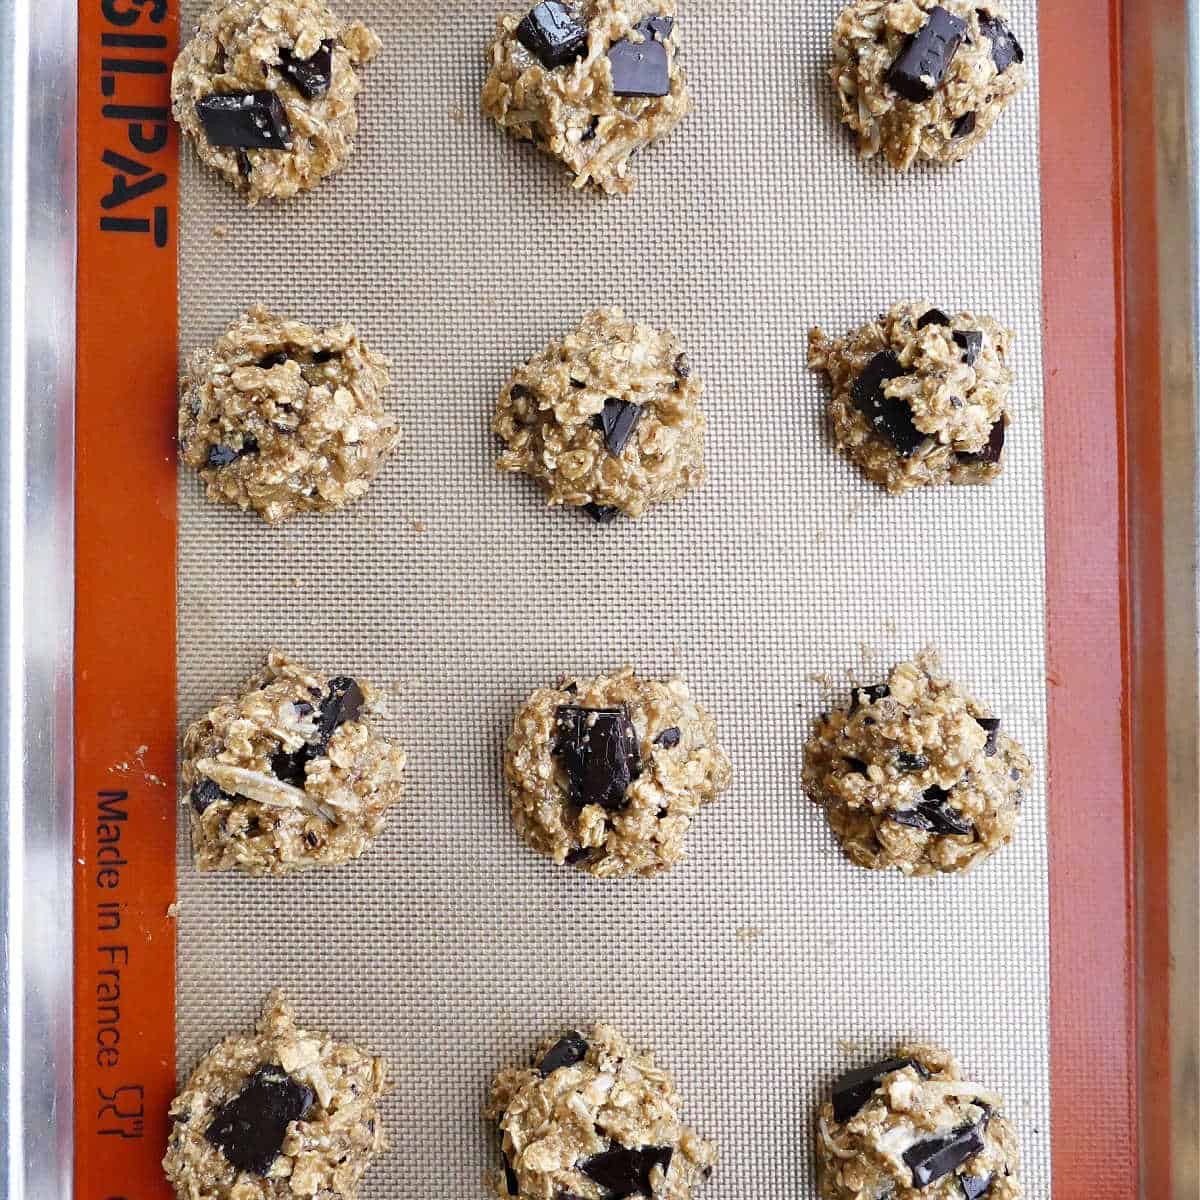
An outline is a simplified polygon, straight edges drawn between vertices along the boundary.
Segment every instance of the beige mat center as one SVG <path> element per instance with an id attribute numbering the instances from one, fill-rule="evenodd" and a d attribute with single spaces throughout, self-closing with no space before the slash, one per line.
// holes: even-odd
<path id="1" fill-rule="evenodd" d="M 381 844 L 358 866 L 282 883 L 196 876 L 180 836 L 179 1048 L 181 1073 L 226 1030 L 250 1026 L 269 987 L 283 984 L 308 1020 L 388 1055 L 398 1083 L 386 1111 L 395 1149 L 367 1178 L 368 1198 L 475 1197 L 494 1145 L 478 1114 L 492 1071 L 562 1025 L 605 1017 L 657 1050 L 678 1075 L 692 1124 L 719 1140 L 723 1163 L 706 1195 L 718 1200 L 812 1197 L 810 1118 L 817 1092 L 841 1069 L 900 1037 L 934 1037 L 957 1049 L 969 1073 L 1003 1091 L 1023 1142 L 1029 1196 L 1049 1196 L 1044 624 L 1037 88 L 1024 95 L 971 162 L 900 178 L 880 164 L 860 165 L 838 125 L 825 69 L 837 0 L 683 3 L 682 39 L 699 109 L 666 143 L 640 156 L 641 190 L 627 203 L 573 193 L 548 161 L 500 136 L 477 113 L 492 0 L 341 0 L 341 15 L 363 17 L 384 37 L 384 55 L 367 70 L 359 151 L 346 174 L 304 200 L 254 211 L 184 155 L 181 345 L 209 341 L 238 310 L 257 300 L 317 322 L 348 316 L 395 363 L 390 401 L 406 432 L 402 450 L 363 504 L 334 518 L 298 520 L 278 530 L 205 503 L 193 478 L 181 481 L 179 639 L 180 719 L 187 722 L 259 664 L 272 642 L 321 669 L 360 672 L 395 689 L 393 729 L 411 753 L 411 790 Z M 799 787 L 806 721 L 827 699 L 815 676 L 863 676 L 931 642 L 961 682 L 993 705 L 1042 769 L 1015 847 L 969 878 L 910 882 L 851 869 Z M 502 737 L 524 695 L 562 670 L 590 672 L 631 661 L 646 672 L 682 671 L 717 719 L 738 776 L 733 790 L 693 828 L 688 861 L 659 881 L 604 885 L 540 860 L 513 836 L 499 783 Z M 532 484 L 495 473 L 488 415 L 507 369 L 603 302 L 677 329 L 708 385 L 710 483 L 698 494 L 639 523 L 597 528 L 571 513 L 545 511 Z M 1019 331 L 1010 467 L 996 487 L 887 498 L 832 453 L 824 425 L 825 388 L 803 365 L 809 324 L 839 331 L 906 295 L 991 311 Z M 1037 44 L 1035 4 L 1016 3 L 1013 22 L 1031 56 Z"/>

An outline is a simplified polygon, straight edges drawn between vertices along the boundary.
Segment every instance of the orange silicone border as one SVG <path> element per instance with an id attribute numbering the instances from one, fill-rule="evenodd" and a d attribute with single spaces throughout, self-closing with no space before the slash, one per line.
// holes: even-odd
<path id="1" fill-rule="evenodd" d="M 1131 462 L 1125 438 L 1123 135 L 1122 2 L 1111 0 L 1106 13 L 1090 0 L 1048 0 L 1040 6 L 1041 38 L 1048 638 L 1049 669 L 1052 1151 L 1055 1195 L 1083 1200 L 1129 1200 L 1138 1195 L 1138 1054 L 1136 1021 L 1133 844 L 1128 691 L 1134 647 L 1130 636 L 1127 470 L 1155 471 L 1154 461 Z M 1138 404 L 1154 404 L 1149 388 Z"/>
<path id="2" fill-rule="evenodd" d="M 102 58 L 127 57 L 170 63 L 177 34 L 175 4 L 99 1 L 80 8 L 76 717 L 76 1195 L 81 1200 L 168 1195 L 159 1164 L 166 1137 L 166 1108 L 174 1086 L 174 931 L 167 909 L 174 899 L 175 749 L 175 457 L 172 437 L 176 363 L 176 147 L 172 128 L 162 148 L 138 151 L 114 103 L 159 110 L 167 104 L 167 75 L 104 71 Z M 1046 361 L 1048 650 L 1050 671 L 1051 1011 L 1054 1184 L 1059 1200 L 1130 1200 L 1137 1192 L 1136 1018 L 1133 862 L 1127 691 L 1132 653 L 1125 471 L 1152 483 L 1156 464 L 1143 437 L 1132 461 L 1124 445 L 1120 0 L 1098 22 L 1091 0 L 1044 0 L 1040 9 Z M 97 930 L 100 900 L 115 898 L 123 907 L 122 1047 L 119 1069 L 96 1065 L 97 972 L 108 937 Z M 118 888 L 98 889 L 96 795 L 109 789 L 129 792 Z M 1145 421 L 1154 421 L 1153 387 L 1138 396 Z M 151 222 L 145 232 L 118 231 L 111 219 Z M 129 36 L 166 36 L 166 47 L 129 42 Z M 110 1110 L 96 1093 L 127 1088 Z M 1141 228 L 1134 246 L 1153 247 L 1153 229 Z M 114 77 L 114 96 L 103 95 L 105 75 Z M 155 209 L 166 209 L 159 239 Z"/>
<path id="3" fill-rule="evenodd" d="M 167 1109 L 174 1092 L 174 923 L 168 911 L 175 899 L 175 473 L 177 144 L 168 109 L 169 78 L 178 36 L 176 4 L 93 0 L 79 10 L 75 721 L 75 1195 L 81 1200 L 170 1196 L 160 1165 L 167 1137 Z"/>

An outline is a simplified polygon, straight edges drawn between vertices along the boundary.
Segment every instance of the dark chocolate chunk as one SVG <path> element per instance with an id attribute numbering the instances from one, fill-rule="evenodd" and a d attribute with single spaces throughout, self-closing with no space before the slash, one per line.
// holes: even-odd
<path id="1" fill-rule="evenodd" d="M 613 522 L 619 514 L 620 510 L 615 506 L 607 506 L 591 503 L 583 507 L 585 512 L 598 524 L 607 524 Z"/>
<path id="2" fill-rule="evenodd" d="M 576 1031 L 571 1031 L 565 1035 L 548 1050 L 538 1065 L 539 1072 L 545 1078 L 557 1070 L 576 1064 L 585 1058 L 589 1048 L 587 1041 Z"/>
<path id="3" fill-rule="evenodd" d="M 902 399 L 886 396 L 883 389 L 886 383 L 907 373 L 894 352 L 889 350 L 879 353 L 869 362 L 852 387 L 853 404 L 867 419 L 874 430 L 893 444 L 903 457 L 909 457 L 925 440 L 925 435 L 916 429 L 909 406 Z"/>
<path id="4" fill-rule="evenodd" d="M 655 1165 L 660 1165 L 664 1173 L 668 1171 L 673 1155 L 672 1147 L 646 1147 L 635 1149 L 619 1146 L 615 1146 L 578 1164 L 578 1169 L 610 1193 L 608 1200 L 621 1200 L 636 1195 L 652 1198 L 651 1171 Z"/>
<path id="5" fill-rule="evenodd" d="M 556 0 L 547 0 L 536 5 L 519 24 L 516 33 L 518 41 L 550 71 L 574 61 L 587 53 L 588 35 L 586 25 L 580 21 L 567 5 Z"/>
<path id="6" fill-rule="evenodd" d="M 989 1193 L 993 1180 L 993 1175 L 989 1173 L 983 1176 L 975 1175 L 963 1175 L 959 1177 L 960 1186 L 965 1200 L 981 1200 Z"/>
<path id="7" fill-rule="evenodd" d="M 655 744 L 661 746 L 666 749 L 671 749 L 676 747 L 680 744 L 681 738 L 681 730 L 677 727 L 671 727 L 661 732 L 655 740 Z"/>
<path id="8" fill-rule="evenodd" d="M 1002 417 L 993 426 L 987 442 L 981 450 L 976 452 L 959 451 L 956 456 L 960 462 L 989 464 L 998 464 L 1001 460 L 1006 434 L 1006 420 Z"/>
<path id="9" fill-rule="evenodd" d="M 675 358 L 673 366 L 674 372 L 678 378 L 686 380 L 690 377 L 691 369 L 690 362 L 686 353 L 681 353 Z"/>
<path id="10" fill-rule="evenodd" d="M 320 715 L 317 722 L 317 731 L 322 750 L 326 747 L 334 731 L 344 724 L 357 718 L 365 701 L 365 697 L 358 683 L 352 677 L 334 677 L 330 680 L 327 693 L 321 704 Z"/>
<path id="11" fill-rule="evenodd" d="M 903 1158 L 912 1175 L 914 1188 L 922 1188 L 951 1173 L 984 1149 L 984 1140 L 981 1127 L 973 1124 L 962 1127 L 952 1132 L 923 1139 L 904 1152 Z"/>
<path id="12" fill-rule="evenodd" d="M 894 809 L 888 812 L 888 819 L 899 825 L 925 832 L 932 832 L 932 825 L 919 804 L 910 808 L 904 809 Z"/>
<path id="13" fill-rule="evenodd" d="M 190 797 L 191 806 L 198 815 L 202 815 L 212 804 L 222 800 L 232 801 L 236 798 L 227 793 L 222 789 L 212 779 L 204 778 L 199 781 L 192 790 Z"/>
<path id="14" fill-rule="evenodd" d="M 336 356 L 335 352 L 331 350 L 317 350 L 312 355 L 312 363 L 322 365 L 334 359 Z"/>
<path id="15" fill-rule="evenodd" d="M 970 835 L 974 829 L 973 821 L 951 805 L 948 793 L 940 787 L 934 786 L 925 791 L 922 800 L 911 810 L 894 810 L 889 816 L 898 823 L 946 836 Z"/>
<path id="16" fill-rule="evenodd" d="M 951 805 L 948 800 L 934 801 L 927 800 L 922 802 L 922 810 L 930 821 L 932 832 L 944 836 L 970 836 L 974 831 L 974 822 Z"/>
<path id="17" fill-rule="evenodd" d="M 569 780 L 571 803 L 580 807 L 596 803 L 611 812 L 624 806 L 627 789 L 640 772 L 641 766 L 638 740 L 626 708 L 586 709 L 574 706 L 560 706 L 556 713 L 557 733 L 553 754 L 562 761 Z"/>
<path id="18" fill-rule="evenodd" d="M 253 165 L 246 151 L 240 149 L 236 151 L 236 159 L 239 173 L 244 179 L 249 180 L 253 173 Z"/>
<path id="19" fill-rule="evenodd" d="M 316 726 L 316 741 L 307 743 L 294 751 L 280 750 L 272 756 L 271 769 L 277 779 L 303 789 L 306 781 L 306 767 L 309 762 L 325 753 L 334 731 L 342 725 L 358 717 L 365 699 L 360 686 L 351 677 L 335 677 L 330 682 L 321 704 Z"/>
<path id="20" fill-rule="evenodd" d="M 314 1091 L 293 1079 L 277 1066 L 263 1066 L 249 1079 L 241 1092 L 220 1108 L 205 1133 L 206 1139 L 220 1150 L 229 1162 L 239 1170 L 260 1176 L 266 1175 L 280 1152 L 289 1124 L 303 1118 L 314 1103 Z"/>
<path id="21" fill-rule="evenodd" d="M 289 361 L 289 355 L 284 351 L 279 351 L 264 357 L 258 361 L 257 366 L 262 369 L 269 370 L 273 368 L 284 364 Z"/>
<path id="22" fill-rule="evenodd" d="M 1003 72 L 1014 62 L 1023 63 L 1025 55 L 1023 49 L 1006 23 L 999 19 L 979 12 L 980 28 L 982 34 L 991 41 L 991 56 L 998 72 Z"/>
<path id="23" fill-rule="evenodd" d="M 252 437 L 244 437 L 241 449 L 220 445 L 210 447 L 206 465 L 210 468 L 223 468 L 244 457 L 258 453 L 259 447 L 256 439 Z"/>
<path id="24" fill-rule="evenodd" d="M 289 149 L 291 142 L 291 132 L 285 108 L 277 95 L 268 90 L 249 92 L 213 93 L 196 101 L 195 107 L 208 141 L 212 146 L 244 149 Z"/>
<path id="25" fill-rule="evenodd" d="M 324 40 L 313 55 L 307 59 L 297 59 L 290 49 L 280 49 L 280 70 L 300 91 L 307 99 L 314 99 L 326 94 L 331 86 L 333 55 L 333 40 Z"/>
<path id="26" fill-rule="evenodd" d="M 271 770 L 275 777 L 281 781 L 301 789 L 305 788 L 307 763 L 319 756 L 320 751 L 315 747 L 307 744 L 292 752 L 280 750 L 271 757 Z"/>
<path id="27" fill-rule="evenodd" d="M 592 848 L 582 847 L 577 847 L 568 852 L 565 859 L 567 865 L 575 865 L 589 858 L 592 852 Z"/>
<path id="28" fill-rule="evenodd" d="M 603 432 L 608 452 L 615 457 L 620 457 L 639 422 L 643 413 L 642 406 L 635 403 L 614 398 L 610 398 L 605 401 L 603 411 L 593 419 L 595 426 Z"/>
<path id="29" fill-rule="evenodd" d="M 639 42 L 624 39 L 612 45 L 608 53 L 612 74 L 614 95 L 620 97 L 660 97 L 670 94 L 670 74 L 668 54 L 665 46 L 654 37 L 656 21 L 661 22 L 666 18 L 648 18 L 636 27 L 645 39 Z M 669 36 L 670 29 L 663 36 Z"/>
<path id="30" fill-rule="evenodd" d="M 913 102 L 926 101 L 941 83 L 964 37 L 967 27 L 964 21 L 939 6 L 931 9 L 927 23 L 908 38 L 903 49 L 887 73 L 887 82 L 904 98 Z"/>
<path id="31" fill-rule="evenodd" d="M 929 760 L 926 756 L 905 751 L 898 751 L 896 757 L 896 762 L 899 769 L 904 772 L 909 773 L 923 771 L 929 767 Z"/>
<path id="32" fill-rule="evenodd" d="M 935 308 L 927 311 L 918 321 L 916 327 L 919 330 L 931 325 L 944 326 L 949 326 L 952 320 L 947 314 Z"/>
<path id="33" fill-rule="evenodd" d="M 976 721 L 987 734 L 987 740 L 984 751 L 987 757 L 994 757 L 998 751 L 998 736 L 1002 721 L 998 718 L 982 718 L 976 717 Z"/>
<path id="34" fill-rule="evenodd" d="M 954 140 L 967 137 L 974 133 L 977 125 L 977 113 L 973 111 L 961 115 L 955 121 L 951 129 L 951 136 Z"/>
<path id="35" fill-rule="evenodd" d="M 852 715 L 860 706 L 860 695 L 866 695 L 866 704 L 872 704 L 890 695 L 890 689 L 887 683 L 865 686 L 855 686 L 852 690 L 851 704 L 849 711 Z"/>
<path id="36" fill-rule="evenodd" d="M 222 468 L 236 461 L 240 456 L 240 450 L 221 445 L 209 447 L 207 466 L 211 468 Z"/>
<path id="37" fill-rule="evenodd" d="M 509 1195 L 516 1197 L 519 1193 L 519 1183 L 510 1159 L 504 1147 L 504 1133 L 502 1129 L 497 1127 L 496 1133 L 503 1164 L 506 1188 Z"/>
<path id="38" fill-rule="evenodd" d="M 967 366 L 973 366 L 978 359 L 982 348 L 983 336 L 981 331 L 973 330 L 962 331 L 958 330 L 953 333 L 953 340 L 963 351 L 962 357 Z"/>
<path id="39" fill-rule="evenodd" d="M 927 1077 L 927 1073 L 915 1060 L 908 1058 L 891 1058 L 846 1073 L 835 1083 L 831 1097 L 835 1120 L 839 1122 L 848 1121 L 862 1109 L 886 1076 L 909 1067 L 915 1068 L 922 1077 Z"/>

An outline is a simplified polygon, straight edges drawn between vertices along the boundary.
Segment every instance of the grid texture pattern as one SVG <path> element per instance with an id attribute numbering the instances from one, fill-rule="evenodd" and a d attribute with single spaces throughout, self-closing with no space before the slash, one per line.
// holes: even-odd
<path id="1" fill-rule="evenodd" d="M 901 1037 L 926 1036 L 953 1046 L 971 1074 L 1003 1091 L 1021 1133 L 1030 1196 L 1049 1196 L 1047 882 L 1043 786 L 1035 786 L 1016 845 L 970 877 L 916 882 L 851 868 L 799 786 L 806 724 L 850 669 L 864 679 L 930 643 L 962 684 L 993 704 L 1039 765 L 1046 763 L 1041 419 L 1039 187 L 1036 87 L 1021 98 L 969 163 L 899 177 L 881 163 L 860 164 L 838 124 L 826 71 L 836 0 L 753 6 L 721 0 L 684 4 L 683 45 L 699 108 L 666 143 L 640 156 L 641 189 L 629 202 L 573 193 L 545 158 L 502 137 L 477 114 L 493 0 L 342 0 L 383 35 L 385 53 L 366 73 L 359 149 L 347 173 L 307 199 L 251 212 L 185 153 L 180 321 L 185 352 L 256 300 L 317 322 L 346 317 L 395 364 L 390 402 L 406 431 L 402 449 L 363 503 L 342 514 L 276 528 L 205 503 L 194 478 L 180 480 L 179 705 L 185 723 L 252 671 L 273 643 L 322 669 L 359 672 L 394 689 L 392 729 L 410 752 L 410 791 L 383 841 L 357 866 L 282 882 L 196 876 L 180 828 L 179 1070 L 230 1029 L 249 1026 L 268 988 L 283 984 L 308 1022 L 358 1040 L 391 1059 L 397 1084 L 386 1110 L 395 1150 L 367 1178 L 366 1197 L 474 1196 L 493 1149 L 478 1111 L 492 1072 L 562 1025 L 605 1017 L 657 1050 L 678 1076 L 693 1124 L 719 1140 L 724 1162 L 708 1192 L 716 1200 L 812 1197 L 811 1106 L 837 1071 Z M 595 672 L 630 661 L 645 673 L 683 672 L 715 715 L 736 769 L 735 789 L 692 829 L 689 860 L 659 881 L 602 884 L 539 859 L 514 838 L 500 786 L 502 738 L 524 695 L 564 670 Z M 605 301 L 677 330 L 708 387 L 710 481 L 700 493 L 639 523 L 597 528 L 575 514 L 546 511 L 529 481 L 498 475 L 487 421 L 508 368 Z M 1019 330 L 1009 468 L 997 486 L 886 497 L 834 454 L 825 428 L 825 384 L 804 368 L 808 325 L 841 331 L 908 295 L 991 312 Z M 1013 20 L 1031 56 L 1037 45 L 1034 0 L 1023 0 Z"/>

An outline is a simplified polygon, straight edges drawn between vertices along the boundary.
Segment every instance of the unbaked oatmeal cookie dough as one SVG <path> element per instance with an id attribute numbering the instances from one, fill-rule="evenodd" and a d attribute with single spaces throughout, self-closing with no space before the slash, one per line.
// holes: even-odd
<path id="1" fill-rule="evenodd" d="M 330 1036 L 296 1027 L 294 1012 L 278 991 L 270 996 L 255 1034 L 228 1036 L 202 1059 L 170 1108 L 171 1129 L 163 1167 L 180 1200 L 286 1200 L 291 1197 L 355 1200 L 363 1173 L 388 1145 L 377 1103 L 388 1089 L 386 1063 L 353 1046 L 336 1042 Z"/>
<path id="2" fill-rule="evenodd" d="M 482 97 L 484 112 L 513 137 L 533 143 L 572 172 L 577 189 L 591 183 L 611 194 L 630 194 L 637 184 L 629 162 L 636 151 L 668 134 L 693 107 L 679 60 L 679 35 L 675 0 L 546 0 L 520 12 L 502 14 L 486 54 L 489 70 Z"/>
<path id="3" fill-rule="evenodd" d="M 345 676 L 328 677 L 311 671 L 273 650 L 264 669 L 251 679 L 238 697 L 221 699 L 212 710 L 188 728 L 183 743 L 182 782 L 190 816 L 195 863 L 203 871 L 238 869 L 254 875 L 282 875 L 308 868 L 338 866 L 361 856 L 385 826 L 388 812 L 401 799 L 406 753 L 376 733 L 375 720 L 383 713 L 382 698 L 368 683 Z"/>
<path id="4" fill-rule="evenodd" d="M 918 159 L 954 164 L 969 154 L 984 138 L 1027 81 L 1023 49 L 1011 29 L 1006 5 L 996 0 L 855 0 L 838 17 L 833 38 L 834 61 L 830 72 L 837 91 L 843 122 L 857 135 L 860 155 L 871 158 L 882 151 L 893 166 L 905 171 Z"/>
<path id="5" fill-rule="evenodd" d="M 270 524 L 304 512 L 331 512 L 362 497 L 400 438 L 396 423 L 384 410 L 382 399 L 389 383 L 388 362 L 361 342 L 353 325 L 346 321 L 322 330 L 256 306 L 233 321 L 212 347 L 195 349 L 181 378 L 178 430 L 182 460 L 203 478 L 210 499 L 257 513 Z"/>
<path id="6" fill-rule="evenodd" d="M 831 338 L 818 326 L 809 333 L 809 367 L 827 374 L 832 390 L 828 411 L 838 451 L 894 495 L 926 485 L 989 483 L 1003 470 L 1012 380 L 1008 359 L 1015 334 L 990 317 L 964 312 L 951 315 L 923 301 L 895 304 L 887 313 L 840 338 Z"/>
<path id="7" fill-rule="evenodd" d="M 853 687 L 849 705 L 818 716 L 805 750 L 804 785 L 809 797 L 821 805 L 848 859 L 860 866 L 875 869 L 896 868 L 909 876 L 963 871 L 992 855 L 1012 840 L 1033 769 L 1021 746 L 1001 731 L 1001 722 L 988 708 L 939 675 L 928 656 L 895 667 L 885 683 Z"/>
<path id="8" fill-rule="evenodd" d="M 583 508 L 596 522 L 606 523 L 621 515 L 638 519 L 653 505 L 672 501 L 699 487 L 705 478 L 704 447 L 706 419 L 700 404 L 704 387 L 676 335 L 627 318 L 619 308 L 600 308 L 588 314 L 576 329 L 552 343 L 513 372 L 500 394 L 492 428 L 504 445 L 497 464 L 502 471 L 527 474 L 541 486 L 550 504 Z"/>
<path id="9" fill-rule="evenodd" d="M 886 1196 L 896 1200 L 1020 1200 L 1019 1155 L 1015 1129 L 1001 1113 L 1002 1101 L 993 1091 L 963 1079 L 951 1053 L 934 1045 L 913 1043 L 899 1047 L 893 1057 L 846 1073 L 835 1084 L 830 1098 L 821 1105 L 817 1121 L 816 1155 L 821 1200 L 855 1200 Z"/>
<path id="10" fill-rule="evenodd" d="M 537 852 L 600 878 L 656 875 L 684 858 L 684 837 L 702 806 L 715 800 L 733 781 L 730 761 L 718 743 L 715 719 L 695 703 L 686 684 L 678 678 L 662 681 L 641 679 L 628 667 L 613 675 L 587 679 L 569 676 L 535 692 L 515 718 L 505 749 L 504 774 L 514 823 L 519 835 Z"/>
<path id="11" fill-rule="evenodd" d="M 655 1064 L 651 1053 L 637 1050 L 613 1027 L 600 1023 L 587 1033 L 573 1030 L 542 1043 L 530 1066 L 501 1069 L 493 1084 L 484 1116 L 498 1124 L 504 1167 L 488 1179 L 501 1200 L 559 1200 L 566 1195 L 580 1200 L 689 1200 L 712 1173 L 717 1159 L 716 1146 L 682 1124 L 683 1103 L 668 1072 Z"/>
<path id="12" fill-rule="evenodd" d="M 342 168 L 351 153 L 358 126 L 356 101 L 361 85 L 357 70 L 380 51 L 379 38 L 359 21 L 344 23 L 320 0 L 218 0 L 208 10 L 174 65 L 171 94 L 174 116 L 195 147 L 202 162 L 216 170 L 253 204 L 265 198 L 282 200 L 317 186 L 323 179 Z"/>

